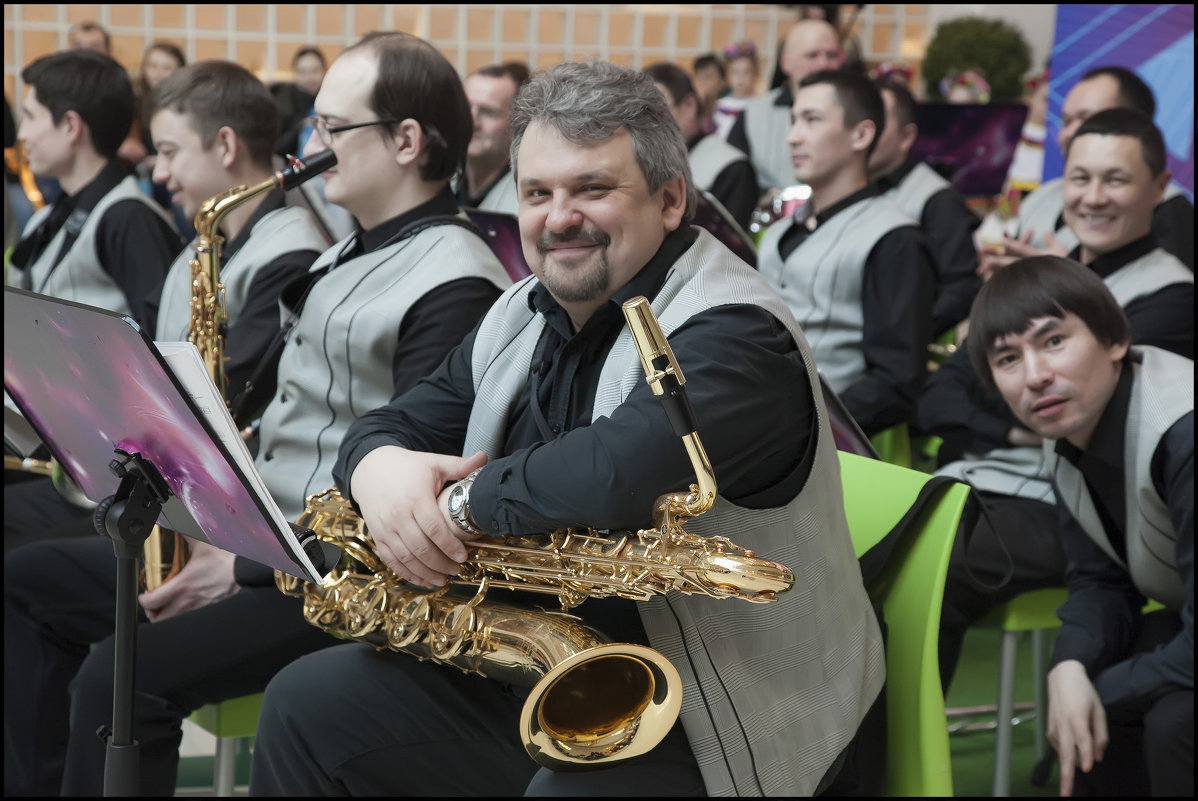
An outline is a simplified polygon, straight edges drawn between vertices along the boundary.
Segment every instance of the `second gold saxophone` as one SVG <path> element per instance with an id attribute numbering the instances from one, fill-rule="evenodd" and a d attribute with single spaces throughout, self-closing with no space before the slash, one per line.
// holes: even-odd
<path id="1" fill-rule="evenodd" d="M 485 537 L 467 543 L 467 559 L 446 587 L 427 593 L 407 584 L 381 561 L 363 522 L 335 489 L 309 497 L 299 523 L 343 550 L 346 556 L 319 587 L 276 571 L 276 583 L 283 592 L 304 598 L 303 614 L 310 623 L 338 636 L 405 653 L 520 686 L 533 686 L 521 713 L 521 738 L 530 756 L 540 764 L 559 770 L 602 765 L 644 754 L 657 745 L 673 725 L 682 705 L 679 672 L 660 653 L 641 645 L 613 643 L 567 611 L 589 598 L 616 597 L 641 600 L 672 591 L 770 604 L 793 586 L 794 576 L 786 566 L 758 557 L 724 537 L 702 537 L 684 532 L 682 523 L 707 511 L 716 500 L 715 476 L 698 436 L 683 390 L 685 380 L 645 297 L 628 300 L 622 307 L 650 387 L 665 403 L 673 427 L 682 438 L 697 477 L 687 492 L 662 495 L 652 509 L 653 528 L 621 533 L 564 528 L 542 536 Z M 534 610 L 482 600 L 496 586 L 557 596 L 562 612 Z M 454 593 L 465 586 L 474 590 L 469 599 Z"/>

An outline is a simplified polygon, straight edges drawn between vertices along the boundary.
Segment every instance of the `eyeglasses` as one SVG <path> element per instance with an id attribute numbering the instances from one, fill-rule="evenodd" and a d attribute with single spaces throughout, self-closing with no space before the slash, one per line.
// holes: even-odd
<path id="1" fill-rule="evenodd" d="M 330 127 L 325 119 L 313 115 L 309 120 L 310 125 L 321 142 L 327 147 L 331 147 L 334 134 L 360 128 L 384 124 L 397 124 L 399 120 L 389 119 L 383 119 L 367 122 Z"/>

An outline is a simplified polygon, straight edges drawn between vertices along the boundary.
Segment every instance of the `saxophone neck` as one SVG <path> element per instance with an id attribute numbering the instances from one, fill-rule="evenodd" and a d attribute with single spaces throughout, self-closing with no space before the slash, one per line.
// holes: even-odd
<path id="1" fill-rule="evenodd" d="M 271 177 L 253 185 L 240 185 L 209 198 L 203 203 L 194 220 L 193 226 L 196 232 L 197 246 L 209 246 L 217 236 L 218 225 L 225 215 L 239 206 L 279 185 L 278 175 L 273 173 Z"/>
<path id="2" fill-rule="evenodd" d="M 715 501 L 717 488 L 713 469 L 698 436 L 695 416 L 685 392 L 685 379 L 647 299 L 642 296 L 625 301 L 623 308 L 631 336 L 652 390 L 662 401 L 673 430 L 682 439 L 696 476 L 696 481 L 688 495 L 673 494 L 662 496 L 655 506 L 658 515 L 672 522 L 677 516 L 693 517 L 707 511 Z M 656 524 L 662 525 L 663 520 L 659 519 Z"/>

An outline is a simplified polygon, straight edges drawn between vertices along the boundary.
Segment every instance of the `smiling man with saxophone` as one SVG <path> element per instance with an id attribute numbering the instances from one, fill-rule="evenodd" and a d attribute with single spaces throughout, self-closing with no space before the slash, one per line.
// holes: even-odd
<path id="1" fill-rule="evenodd" d="M 650 522 L 653 499 L 694 482 L 696 470 L 643 373 L 620 312 L 623 302 L 646 296 L 689 383 L 694 414 L 722 489 L 710 510 L 686 524 L 701 536 L 724 535 L 768 558 L 796 568 L 796 587 L 770 604 L 671 593 L 643 601 L 593 597 L 573 612 L 614 641 L 657 648 L 682 677 L 681 718 L 654 749 L 629 761 L 592 763 L 601 770 L 559 773 L 530 761 L 517 736 L 524 692 L 505 683 L 354 643 L 300 658 L 271 681 L 261 712 L 250 793 L 273 795 L 779 795 L 816 793 L 839 779 L 860 724 L 883 685 L 882 640 L 861 580 L 844 516 L 838 463 L 810 352 L 791 314 L 763 280 L 709 234 L 688 224 L 696 202 L 684 141 L 659 91 L 646 75 L 610 63 L 564 63 L 537 73 L 513 103 L 513 159 L 524 253 L 535 275 L 510 289 L 428 380 L 353 424 L 342 445 L 335 473 L 339 488 L 358 506 L 387 567 L 421 585 L 436 586 L 458 572 L 472 542 L 486 535 L 535 535 L 570 527 L 636 531 Z"/>
<path id="2" fill-rule="evenodd" d="M 302 283 L 281 292 L 284 329 L 275 393 L 262 415 L 256 466 L 285 516 L 295 520 L 308 493 L 329 486 L 338 444 L 353 418 L 413 386 L 464 336 L 511 281 L 478 232 L 465 226 L 449 188 L 449 177 L 462 167 L 471 133 L 469 106 L 454 68 L 427 43 L 402 33 L 370 34 L 333 62 L 316 101 L 317 125 L 303 155 L 314 158 L 331 149 L 337 164 L 325 173 L 327 196 L 354 214 L 360 228 L 319 256 Z M 112 717 L 112 547 L 101 539 L 95 565 L 66 552 L 58 559 L 64 575 L 52 589 L 25 580 L 31 563 L 6 558 L 5 604 L 6 628 L 5 782 L 13 794 L 101 794 L 105 747 L 93 732 Z M 140 744 L 141 794 L 170 795 L 174 791 L 182 720 L 201 705 L 260 691 L 275 672 L 301 654 L 340 642 L 303 621 L 301 603 L 278 592 L 270 569 L 222 553 L 201 576 L 208 590 L 181 594 L 175 602 L 155 609 L 155 621 L 139 626 L 134 735 Z M 9 677 L 9 662 L 17 652 L 43 669 Z M 172 593 L 182 573 L 157 590 L 157 600 Z M 258 113 L 275 114 L 268 94 Z M 100 618 L 85 632 L 81 618 Z M 265 139 L 268 152 L 276 130 Z"/>

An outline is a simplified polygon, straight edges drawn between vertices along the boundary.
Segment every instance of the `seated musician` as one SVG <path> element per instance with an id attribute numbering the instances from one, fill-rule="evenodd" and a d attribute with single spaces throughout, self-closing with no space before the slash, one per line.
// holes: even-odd
<path id="1" fill-rule="evenodd" d="M 686 522 L 692 533 L 726 536 L 766 558 L 802 568 L 801 585 L 770 605 L 673 593 L 646 601 L 590 598 L 572 611 L 617 642 L 651 645 L 683 676 L 682 714 L 658 746 L 639 758 L 580 773 L 539 769 L 520 745 L 517 730 L 525 689 L 357 642 L 311 654 L 284 669 L 268 686 L 260 719 L 250 786 L 252 795 L 595 795 L 812 794 L 846 778 L 855 735 L 884 683 L 882 641 L 846 527 L 837 459 L 812 357 L 794 318 L 762 279 L 705 231 L 688 225 L 695 202 L 685 144 L 661 94 L 646 74 L 606 63 L 562 63 L 536 73 L 514 102 L 512 155 L 524 252 L 535 274 L 507 292 L 426 382 L 356 421 L 342 443 L 335 474 L 339 488 L 357 505 L 387 565 L 419 586 L 437 587 L 460 570 L 469 540 L 485 535 L 544 533 L 571 525 L 615 530 L 651 527 L 651 504 L 658 495 L 686 489 L 696 471 L 645 378 L 619 307 L 634 296 L 649 297 L 681 367 L 720 492 L 711 510 Z"/>
<path id="2" fill-rule="evenodd" d="M 1042 183 L 1021 201 L 1018 211 L 1018 229 L 997 245 L 980 245 L 979 250 L 979 272 L 984 278 L 1016 259 L 1037 255 L 1068 255 L 1078 244 L 1078 236 L 1064 217 L 1064 175 Z M 1084 122 L 1097 113 L 1112 108 L 1134 109 L 1152 120 L 1155 116 L 1157 103 L 1151 87 L 1134 72 L 1122 66 L 1102 65 L 1088 70 L 1069 90 L 1062 103 L 1057 144 L 1063 157 L 1067 154 L 1070 141 Z M 1153 210 L 1152 232 L 1162 248 L 1176 257 L 1192 271 L 1194 266 L 1194 206 L 1179 184 L 1170 180 Z"/>
<path id="3" fill-rule="evenodd" d="M 209 61 L 186 66 L 165 79 L 150 97 L 147 112 L 153 138 L 162 146 L 153 177 L 173 194 L 189 220 L 194 220 L 204 200 L 239 186 L 253 186 L 272 176 L 271 149 L 278 122 L 265 87 L 247 70 L 231 62 Z M 278 298 L 285 284 L 304 278 L 313 261 L 328 245 L 310 211 L 286 206 L 280 189 L 250 199 L 219 219 L 219 230 L 205 231 L 205 248 L 216 235 L 222 238 L 219 279 L 225 288 L 225 362 L 226 397 L 240 398 L 244 386 L 257 368 L 279 328 Z M 5 550 L 49 536 L 93 535 L 92 514 L 66 501 L 46 478 L 5 486 Z M 144 301 L 144 323 L 158 341 L 188 340 L 191 317 L 191 261 L 197 258 L 195 241 L 178 252 L 163 284 L 157 281 Z M 262 370 L 260 383 L 273 387 L 274 364 Z M 269 392 L 256 410 L 246 409 L 245 420 L 252 419 L 270 396 Z M 197 262 L 199 269 L 210 272 L 210 264 Z"/>
<path id="4" fill-rule="evenodd" d="M 516 191 L 509 162 L 511 135 L 510 108 L 516 94 L 528 79 L 529 71 L 525 63 L 514 61 L 503 64 L 489 65 L 481 68 L 465 78 L 464 87 L 471 109 L 474 129 L 467 155 L 466 170 L 458 177 L 455 192 L 459 206 L 515 215 L 517 207 Z"/>
<path id="5" fill-rule="evenodd" d="M 873 79 L 884 101 L 885 123 L 868 162 L 869 177 L 885 195 L 895 201 L 907 216 L 919 224 L 925 235 L 934 259 L 938 289 L 933 311 L 932 335 L 938 337 L 968 317 L 970 305 L 982 282 L 977 273 L 977 256 L 973 243 L 973 233 L 982 221 L 968 206 L 965 199 L 950 183 L 927 164 L 913 160 L 911 152 L 920 135 L 916 120 L 916 100 L 907 85 L 894 75 Z"/>
<path id="6" fill-rule="evenodd" d="M 281 303 L 293 323 L 279 359 L 277 389 L 262 416 L 256 466 L 287 519 L 299 517 L 306 494 L 330 487 L 337 446 L 354 417 L 415 386 L 465 335 L 511 282 L 486 243 L 459 212 L 449 187 L 450 176 L 462 167 L 471 130 L 468 105 L 455 69 L 428 43 L 403 33 L 370 34 L 342 53 L 330 68 L 316 100 L 317 128 L 305 156 L 331 149 L 339 162 L 326 173 L 328 198 L 353 212 L 360 228 L 316 259 L 306 300 L 285 290 Z M 94 732 L 112 719 L 115 555 L 106 537 L 38 542 L 5 554 L 5 792 L 14 795 L 101 795 L 106 747 Z M 261 691 L 275 671 L 302 654 L 340 642 L 303 621 L 300 602 L 277 591 L 271 570 L 193 541 L 194 553 L 180 573 L 155 590 L 141 594 L 133 736 L 140 744 L 140 794 L 173 795 L 183 719 L 202 705 Z"/>
<path id="7" fill-rule="evenodd" d="M 718 135 L 705 133 L 701 104 L 698 94 L 684 70 L 672 63 L 660 62 L 648 66 L 644 69 L 665 95 L 671 111 L 686 141 L 693 179 L 698 190 L 710 192 L 742 228 L 748 230 L 751 216 L 759 196 L 754 169 L 747 156 Z"/>
<path id="8" fill-rule="evenodd" d="M 927 345 L 931 340 L 936 264 L 924 234 L 896 203 L 867 179 L 867 162 L 885 118 L 882 96 L 869 79 L 848 69 L 816 72 L 799 81 L 788 140 L 796 179 L 810 186 L 812 195 L 793 217 L 778 221 L 768 228 L 757 251 L 759 272 L 784 298 L 809 339 L 819 369 L 868 437 L 910 419 L 926 377 Z"/>
<path id="9" fill-rule="evenodd" d="M 1047 680 L 1048 706 L 1046 732 L 1060 759 L 1060 795 L 1166 796 L 1193 797 L 1194 787 L 1194 361 L 1154 346 L 1133 344 L 1131 327 L 1117 299 L 1120 290 L 1077 262 L 1049 255 L 1020 260 L 998 272 L 978 294 L 971 315 L 968 355 L 983 384 L 1001 396 L 1024 427 L 1043 438 L 1047 469 L 1052 481 L 1066 566 L 1067 599 L 1056 612 L 1062 623 L 1054 644 Z M 1144 613 L 1149 598 L 1164 608 Z M 1077 150 L 1081 130 L 1069 148 Z"/>
<path id="10" fill-rule="evenodd" d="M 117 157 L 117 150 L 132 126 L 137 107 L 132 86 L 124 69 L 107 55 L 84 50 L 59 52 L 38 59 L 23 69 L 21 78 L 29 88 L 21 106 L 18 135 L 35 176 L 56 179 L 63 191 L 55 201 L 36 212 L 26 225 L 6 271 L 6 283 L 31 291 L 131 315 L 142 324 L 147 322 L 146 300 L 157 291 L 181 241 L 164 212 L 140 191 L 136 178 Z"/>

